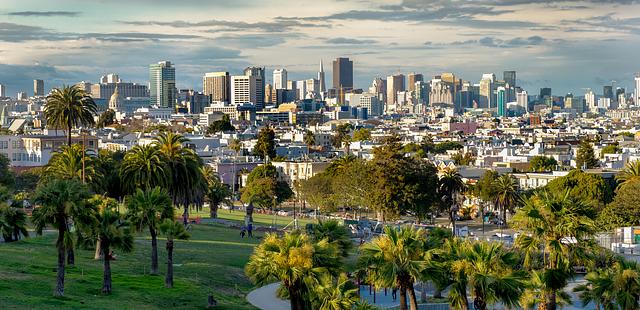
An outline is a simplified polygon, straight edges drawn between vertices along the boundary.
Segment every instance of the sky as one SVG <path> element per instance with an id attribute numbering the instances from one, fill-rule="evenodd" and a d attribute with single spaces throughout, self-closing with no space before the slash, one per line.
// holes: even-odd
<path id="1" fill-rule="evenodd" d="M 517 70 L 517 84 L 533 94 L 538 93 L 540 87 L 552 87 L 554 95 L 563 95 L 568 92 L 583 94 L 586 87 L 601 93 L 604 84 L 625 87 L 632 92 L 634 73 L 640 71 L 640 0 L 601 0 L 577 1 L 525 0 L 201 0 L 0 0 L 0 81 L 12 97 L 20 90 L 32 94 L 33 78 L 45 79 L 46 89 L 81 81 L 97 82 L 102 74 L 117 73 L 125 81 L 148 83 L 148 64 L 164 60 L 175 62 L 177 87 L 201 90 L 201 79 L 204 72 L 223 71 L 239 74 L 246 66 L 265 66 L 270 81 L 272 69 L 284 67 L 289 73 L 289 79 L 315 78 L 321 58 L 325 65 L 327 85 L 331 87 L 331 60 L 340 56 L 350 57 L 354 63 L 354 83 L 357 88 L 368 88 L 373 78 L 398 73 L 419 72 L 428 77 L 444 72 L 453 72 L 462 79 L 477 83 L 484 73 L 494 73 L 501 80 L 503 70 Z"/>

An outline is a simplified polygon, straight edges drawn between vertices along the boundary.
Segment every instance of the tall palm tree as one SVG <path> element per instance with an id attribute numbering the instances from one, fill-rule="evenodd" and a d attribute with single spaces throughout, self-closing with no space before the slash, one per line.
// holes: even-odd
<path id="1" fill-rule="evenodd" d="M 138 188 L 135 193 L 127 198 L 127 219 L 133 224 L 136 229 L 141 230 L 148 227 L 151 238 L 151 274 L 158 274 L 158 258 L 157 239 L 159 227 L 164 219 L 174 219 L 174 210 L 170 196 L 164 190 L 159 187 L 154 187 L 156 188 L 143 190 Z"/>
<path id="2" fill-rule="evenodd" d="M 238 155 L 242 149 L 243 145 L 242 141 L 237 138 L 230 140 L 229 145 L 228 145 L 230 149 L 234 151 L 235 155 L 233 165 L 233 172 L 232 189 L 233 199 L 235 199 L 237 187 L 236 188 L 237 176 L 236 166 L 237 164 L 237 159 Z"/>
<path id="3" fill-rule="evenodd" d="M 456 198 L 458 194 L 464 190 L 465 186 L 460 173 L 455 169 L 446 169 L 440 177 L 439 179 L 438 192 L 444 205 L 443 208 L 448 211 L 450 220 L 452 225 L 452 230 L 455 235 L 455 225 L 457 209 Z"/>
<path id="4" fill-rule="evenodd" d="M 44 107 L 44 115 L 48 125 L 57 128 L 63 128 L 67 130 L 67 144 L 71 147 L 71 132 L 75 127 L 86 126 L 90 126 L 94 125 L 94 115 L 96 115 L 97 107 L 92 98 L 83 90 L 79 86 L 63 86 L 63 89 L 55 88 L 47 97 L 47 101 Z"/>
<path id="5" fill-rule="evenodd" d="M 524 200 L 524 206 L 517 211 L 513 219 L 514 227 L 521 233 L 516 240 L 516 246 L 524 251 L 524 267 L 531 270 L 537 266 L 541 266 L 540 275 L 541 283 L 537 287 L 540 297 L 539 309 L 555 310 L 557 305 L 557 295 L 566 286 L 567 282 L 573 271 L 573 263 L 583 258 L 593 246 L 592 238 L 596 231 L 594 222 L 595 212 L 593 208 L 581 201 L 569 196 L 569 192 L 563 193 L 551 193 L 546 190 Z"/>
<path id="6" fill-rule="evenodd" d="M 265 285 L 274 281 L 280 281 L 288 293 L 292 310 L 308 309 L 311 297 L 309 291 L 319 284 L 319 278 L 324 274 L 336 274 L 341 266 L 340 256 L 336 247 L 325 239 L 318 242 L 312 242 L 308 236 L 298 231 L 286 233 L 281 237 L 275 234 L 267 234 L 261 244 L 256 247 L 245 268 L 245 272 L 250 279 L 258 285 Z"/>
<path id="7" fill-rule="evenodd" d="M 616 176 L 616 180 L 618 183 L 618 189 L 626 184 L 640 180 L 640 159 L 632 162 L 627 163 L 624 169 Z"/>
<path id="8" fill-rule="evenodd" d="M 64 296 L 65 261 L 65 251 L 74 247 L 71 235 L 68 228 L 68 223 L 72 220 L 77 223 L 90 223 L 93 219 L 93 209 L 86 204 L 86 200 L 89 196 L 88 191 L 84 185 L 74 180 L 60 180 L 54 179 L 36 188 L 33 200 L 39 206 L 33 211 L 32 220 L 38 234 L 41 234 L 44 228 L 50 224 L 58 231 L 58 236 L 56 242 L 56 247 L 58 251 L 58 259 L 56 288 L 54 292 L 54 296 Z"/>
<path id="9" fill-rule="evenodd" d="M 230 190 L 220 179 L 217 174 L 213 170 L 211 166 L 205 165 L 203 168 L 203 173 L 205 180 L 207 184 L 207 190 L 205 194 L 205 200 L 209 201 L 210 209 L 210 218 L 217 218 L 217 212 L 220 205 L 224 203 L 231 204 L 232 202 L 229 198 L 233 196 Z"/>
<path id="10" fill-rule="evenodd" d="M 134 146 L 125 156 L 122 164 L 120 168 L 120 176 L 123 182 L 124 187 L 128 192 L 133 193 L 137 188 L 147 189 L 166 185 L 168 176 L 168 170 L 165 165 L 162 155 L 157 147 L 153 145 L 143 145 L 141 146 Z"/>
<path id="11" fill-rule="evenodd" d="M 414 284 L 426 267 L 423 250 L 426 239 L 424 230 L 410 227 L 404 227 L 398 230 L 390 227 L 385 227 L 384 234 L 375 238 L 369 243 L 362 246 L 360 250 L 359 265 L 367 271 L 369 281 L 377 287 L 391 287 L 398 288 L 400 292 L 400 310 L 407 310 L 407 296 L 408 294 L 411 310 L 417 310 L 417 301 L 414 289 Z"/>
<path id="12" fill-rule="evenodd" d="M 352 309 L 359 302 L 360 298 L 358 295 L 359 288 L 348 278 L 346 274 L 340 274 L 337 278 L 327 274 L 321 276 L 318 287 L 317 285 L 313 290 L 314 299 L 311 303 L 315 305 L 314 309 L 325 310 L 333 310 Z"/>
<path id="13" fill-rule="evenodd" d="M 111 255 L 111 249 L 118 249 L 124 252 L 130 252 L 133 248 L 133 236 L 129 228 L 129 223 L 123 220 L 125 219 L 115 209 L 106 208 L 95 214 L 96 220 L 94 230 L 94 234 L 100 242 L 101 247 L 103 254 L 103 282 L 102 293 L 107 294 L 111 293 L 112 289 L 112 282 L 110 261 L 114 258 Z"/>
<path id="14" fill-rule="evenodd" d="M 99 180 L 101 176 L 97 174 L 93 166 L 94 155 L 84 150 L 82 146 L 75 144 L 77 145 L 63 146 L 60 150 L 53 153 L 48 163 L 44 168 L 43 174 L 44 178 L 73 179 L 91 184 L 95 181 Z"/>
<path id="15" fill-rule="evenodd" d="M 351 239 L 351 234 L 347 227 L 341 224 L 335 220 L 329 220 L 325 221 L 321 221 L 313 227 L 313 236 L 315 241 L 319 241 L 325 239 L 329 242 L 335 244 L 343 257 L 347 257 L 353 247 L 353 243 Z"/>
<path id="16" fill-rule="evenodd" d="M 162 132 L 154 140 L 154 145 L 158 147 L 166 166 L 168 176 L 169 180 L 168 185 L 168 191 L 173 200 L 174 205 L 184 207 L 183 221 L 186 226 L 188 220 L 189 208 L 191 204 L 202 205 L 207 184 L 204 179 L 201 168 L 203 164 L 201 158 L 191 149 L 182 145 L 190 140 L 181 135 L 170 132 Z"/>
<path id="17" fill-rule="evenodd" d="M 0 232 L 5 242 L 9 242 L 18 241 L 21 236 L 27 237 L 29 236 L 27 228 L 27 216 L 25 212 L 21 209 L 10 206 L 2 206 L 0 209 Z"/>
<path id="18" fill-rule="evenodd" d="M 591 272 L 585 276 L 586 284 L 577 286 L 574 290 L 578 293 L 584 307 L 593 302 L 597 309 L 621 309 L 628 310 L 640 308 L 640 265 L 636 262 L 621 260 L 616 262 L 613 266 L 603 270 L 598 270 Z"/>
<path id="19" fill-rule="evenodd" d="M 184 226 L 178 222 L 171 219 L 165 219 L 163 223 L 160 226 L 160 230 L 166 238 L 167 262 L 167 271 L 165 279 L 165 287 L 169 288 L 173 288 L 173 258 L 174 240 L 186 240 L 190 238 L 190 234 L 186 230 Z"/>
<path id="20" fill-rule="evenodd" d="M 496 204 L 499 208 L 502 214 L 503 218 L 504 225 L 506 225 L 507 217 L 507 211 L 512 210 L 519 200 L 519 196 L 517 192 L 517 188 L 518 186 L 516 181 L 510 174 L 505 174 L 500 176 L 496 179 L 494 184 L 495 200 Z"/>
<path id="21" fill-rule="evenodd" d="M 451 264 L 453 279 L 452 287 L 449 295 L 453 306 L 460 306 L 463 310 L 468 308 L 466 297 L 468 287 L 473 297 L 474 308 L 478 310 L 486 310 L 488 304 L 499 302 L 508 308 L 513 308 L 519 305 L 519 298 L 525 286 L 524 273 L 513 270 L 518 262 L 517 256 L 512 252 L 505 250 L 502 244 L 498 243 L 476 242 L 467 242 L 462 244 L 461 255 Z"/>

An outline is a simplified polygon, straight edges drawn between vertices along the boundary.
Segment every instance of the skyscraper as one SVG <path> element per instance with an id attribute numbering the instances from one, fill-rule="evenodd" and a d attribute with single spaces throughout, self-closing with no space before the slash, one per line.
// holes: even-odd
<path id="1" fill-rule="evenodd" d="M 483 74 L 479 87 L 479 101 L 478 108 L 492 108 L 493 103 L 493 92 L 494 84 L 496 79 L 493 73 Z"/>
<path id="2" fill-rule="evenodd" d="M 507 109 L 505 97 L 506 96 L 506 92 L 504 87 L 498 87 L 497 90 L 497 112 L 498 116 L 502 117 L 507 116 Z"/>
<path id="3" fill-rule="evenodd" d="M 387 77 L 387 81 L 386 85 L 387 91 L 387 105 L 397 104 L 398 100 L 397 99 L 397 93 L 400 91 L 405 91 L 405 79 L 403 74 L 392 75 Z"/>
<path id="4" fill-rule="evenodd" d="M 636 73 L 635 78 L 635 91 L 633 101 L 636 106 L 640 105 L 640 73 Z"/>
<path id="5" fill-rule="evenodd" d="M 264 97 L 264 92 L 266 80 L 265 72 L 265 68 L 261 67 L 247 67 L 244 71 L 244 75 L 249 76 L 253 76 L 258 77 L 261 82 L 261 83 L 256 86 L 258 87 L 257 91 L 260 95 L 259 94 L 260 98 L 258 98 L 260 102 L 260 104 L 256 103 L 256 107 L 259 109 L 263 109 Z"/>
<path id="6" fill-rule="evenodd" d="M 150 102 L 152 105 L 156 105 L 160 107 L 172 107 L 175 105 L 177 94 L 175 83 L 175 69 L 170 61 L 161 61 L 156 64 L 152 64 L 149 66 L 150 82 Z"/>
<path id="7" fill-rule="evenodd" d="M 422 74 L 418 73 L 413 73 L 413 72 L 408 74 L 408 91 L 414 91 L 416 86 L 416 82 L 420 81 L 424 81 L 424 78 Z"/>
<path id="8" fill-rule="evenodd" d="M 34 92 L 34 96 L 44 96 L 44 81 L 39 79 L 33 80 L 34 84 L 33 88 Z"/>
<path id="9" fill-rule="evenodd" d="M 515 88 L 516 86 L 516 71 L 504 71 L 503 74 L 503 80 L 511 87 Z"/>
<path id="10" fill-rule="evenodd" d="M 528 112 L 528 95 L 527 91 L 524 91 L 524 90 L 520 92 L 519 91 L 516 95 L 517 99 L 517 104 L 523 108 L 524 110 Z"/>
<path id="11" fill-rule="evenodd" d="M 229 72 L 213 72 L 209 73 L 205 73 L 203 80 L 203 93 L 209 96 L 212 103 L 217 101 L 230 103 L 230 77 Z"/>
<path id="12" fill-rule="evenodd" d="M 322 59 L 320 61 L 320 65 L 318 74 L 319 88 L 320 93 L 323 94 L 326 92 L 325 75 Z"/>
<path id="13" fill-rule="evenodd" d="M 552 89 L 547 87 L 543 88 L 540 88 L 539 100 L 542 101 L 546 98 L 544 97 L 552 97 Z"/>
<path id="14" fill-rule="evenodd" d="M 264 99 L 263 89 L 264 91 L 262 80 L 259 76 L 252 76 L 246 75 L 242 76 L 231 76 L 231 105 L 239 105 L 247 103 L 251 103 L 255 104 L 256 108 L 260 109 L 264 108 L 264 104 L 263 97 Z"/>
<path id="15" fill-rule="evenodd" d="M 348 58 L 340 57 L 333 60 L 333 88 L 339 92 L 340 88 L 345 89 L 353 89 L 353 62 Z"/>
<path id="16" fill-rule="evenodd" d="M 287 78 L 288 80 L 287 74 L 287 70 L 283 68 L 281 69 L 275 69 L 273 72 L 273 88 L 277 90 L 278 89 L 286 89 L 287 87 Z"/>
<path id="17" fill-rule="evenodd" d="M 604 98 L 608 98 L 614 101 L 615 99 L 613 91 L 613 86 L 607 85 L 606 84 L 603 88 L 603 96 Z"/>
<path id="18" fill-rule="evenodd" d="M 1 84 L 0 85 L 0 98 L 6 97 L 6 89 L 5 85 Z"/>

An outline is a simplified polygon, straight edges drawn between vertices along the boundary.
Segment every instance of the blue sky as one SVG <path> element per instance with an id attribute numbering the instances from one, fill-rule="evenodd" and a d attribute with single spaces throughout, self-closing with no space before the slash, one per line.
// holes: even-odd
<path id="1" fill-rule="evenodd" d="M 374 77 L 415 71 L 430 76 L 449 70 L 466 80 L 477 82 L 483 73 L 494 72 L 500 78 L 504 70 L 518 70 L 518 83 L 531 93 L 537 93 L 540 87 L 552 86 L 555 94 L 570 92 L 583 94 L 582 88 L 593 88 L 601 94 L 603 85 L 615 80 L 617 86 L 632 87 L 633 74 L 640 69 L 640 0 L 563 1 L 543 0 L 313 0 L 234 0 L 1 0 L 0 5 L 0 83 L 6 85 L 11 96 L 21 90 L 32 92 L 33 78 L 45 78 L 47 88 L 84 80 L 94 82 L 104 73 L 118 73 L 124 80 L 145 83 L 148 79 L 147 65 L 164 59 L 176 63 L 178 86 L 200 89 L 203 72 L 226 70 L 236 74 L 249 65 L 265 66 L 268 71 L 284 66 L 292 79 L 314 78 L 320 58 L 324 60 L 330 85 L 330 60 L 338 56 L 348 56 L 353 60 L 356 87 L 367 88 Z"/>

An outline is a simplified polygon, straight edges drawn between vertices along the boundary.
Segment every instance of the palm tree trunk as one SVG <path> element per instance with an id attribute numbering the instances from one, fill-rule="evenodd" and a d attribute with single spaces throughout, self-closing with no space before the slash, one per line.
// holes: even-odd
<path id="1" fill-rule="evenodd" d="M 402 286 L 401 288 L 400 286 L 400 302 L 399 309 L 402 310 L 407 310 L 407 301 L 406 299 L 407 291 L 406 287 Z"/>
<path id="2" fill-rule="evenodd" d="M 486 301 L 482 298 L 477 295 L 476 296 L 474 299 L 474 309 L 477 310 L 485 310 L 487 306 Z"/>
<path id="3" fill-rule="evenodd" d="M 556 296 L 557 295 L 555 290 L 553 290 L 548 294 L 547 303 L 548 303 L 547 310 L 556 310 L 557 305 Z"/>
<path id="4" fill-rule="evenodd" d="M 189 207 L 190 206 L 186 205 L 184 206 L 183 219 L 184 226 L 187 226 L 188 224 L 189 211 Z"/>
<path id="5" fill-rule="evenodd" d="M 59 232 L 59 239 L 57 247 L 58 247 L 58 256 L 57 275 L 56 288 L 54 292 L 54 296 L 64 296 L 65 260 L 65 251 L 64 244 L 62 240 L 65 230 L 60 228 Z"/>
<path id="6" fill-rule="evenodd" d="M 157 237 L 157 232 L 155 228 L 149 227 L 149 229 L 151 237 L 151 244 L 152 248 L 151 257 L 151 269 L 150 273 L 154 275 L 158 274 L 158 258 Z"/>
<path id="7" fill-rule="evenodd" d="M 408 287 L 407 288 L 408 298 L 409 296 L 410 308 L 412 310 L 418 310 L 417 301 L 417 300 L 414 288 L 413 283 L 409 283 Z"/>
<path id="8" fill-rule="evenodd" d="M 71 122 L 69 121 L 67 128 L 67 145 L 70 147 L 72 144 L 71 136 L 72 126 Z"/>
<path id="9" fill-rule="evenodd" d="M 96 245 L 96 247 L 94 255 L 94 260 L 99 260 L 101 256 L 101 241 L 99 240 L 97 240 Z"/>
<path id="10" fill-rule="evenodd" d="M 173 240 L 168 239 L 166 244 L 167 254 L 167 271 L 165 281 L 165 287 L 170 288 L 174 287 L 173 286 Z"/>
<path id="11" fill-rule="evenodd" d="M 103 284 L 102 293 L 107 294 L 111 293 L 112 288 L 111 271 L 110 262 L 111 258 L 109 254 L 109 247 L 108 243 L 105 242 L 103 246 L 104 252 L 108 254 L 104 255 L 103 262 Z"/>
<path id="12" fill-rule="evenodd" d="M 75 249 L 71 248 L 67 250 L 67 265 L 73 266 L 75 262 L 75 259 L 74 250 Z"/>
<path id="13" fill-rule="evenodd" d="M 296 287 L 292 286 L 291 285 L 288 289 L 290 297 L 290 309 L 293 310 L 303 310 L 305 309 L 304 304 L 304 302 L 300 293 Z"/>
<path id="14" fill-rule="evenodd" d="M 213 203 L 211 203 L 210 206 L 210 218 L 215 219 L 217 218 L 218 209 L 218 205 Z"/>

